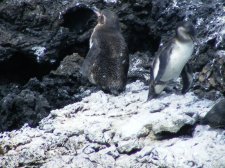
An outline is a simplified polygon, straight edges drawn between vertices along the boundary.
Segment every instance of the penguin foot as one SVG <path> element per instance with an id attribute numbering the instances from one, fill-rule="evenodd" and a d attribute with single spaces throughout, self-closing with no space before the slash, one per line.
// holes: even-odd
<path id="1" fill-rule="evenodd" d="M 181 94 L 183 95 L 187 93 L 190 89 L 191 88 L 187 89 L 182 89 Z"/>
<path id="2" fill-rule="evenodd" d="M 118 96 L 120 93 L 124 91 L 124 89 L 115 89 L 109 88 L 111 89 L 107 88 L 108 89 L 104 88 L 101 88 L 105 93 L 115 95 L 113 96 Z"/>
<path id="3" fill-rule="evenodd" d="M 110 93 L 114 95 L 114 96 L 118 96 L 120 93 L 120 91 L 116 90 L 110 90 Z"/>
<path id="4" fill-rule="evenodd" d="M 158 95 L 157 93 L 156 95 L 155 88 L 155 84 L 153 80 L 152 83 L 150 85 L 148 95 L 147 101 L 149 101 L 159 96 Z"/>
<path id="5" fill-rule="evenodd" d="M 158 97 L 158 95 L 154 93 L 152 94 L 153 93 L 149 93 L 148 96 L 147 101 L 149 101 Z"/>

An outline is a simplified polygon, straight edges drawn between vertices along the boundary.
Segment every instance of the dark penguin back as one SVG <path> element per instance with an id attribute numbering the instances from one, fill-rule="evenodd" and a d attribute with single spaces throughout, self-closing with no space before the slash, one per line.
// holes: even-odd
<path id="1" fill-rule="evenodd" d="M 103 24 L 98 24 L 95 28 L 93 32 L 90 40 L 92 45 L 86 57 L 81 70 L 83 75 L 88 78 L 90 82 L 99 86 L 104 90 L 117 95 L 117 94 L 125 89 L 127 79 L 127 75 L 129 66 L 129 59 L 127 46 L 125 41 L 120 31 L 118 19 L 114 13 L 107 11 L 103 11 L 104 16 L 106 16 L 106 22 Z"/>
<path id="2" fill-rule="evenodd" d="M 95 77 L 94 78 L 96 82 L 96 83 L 104 89 L 113 93 L 116 94 L 116 92 L 121 92 L 125 87 L 127 78 L 127 74 L 129 65 L 128 51 L 127 46 L 124 39 L 122 35 L 119 31 L 114 31 L 109 29 L 104 30 L 98 29 L 100 30 L 96 30 L 95 35 L 92 37 L 97 39 L 96 40 L 100 49 L 99 52 L 98 56 L 96 60 L 96 64 L 93 68 L 92 74 L 93 73 Z"/>

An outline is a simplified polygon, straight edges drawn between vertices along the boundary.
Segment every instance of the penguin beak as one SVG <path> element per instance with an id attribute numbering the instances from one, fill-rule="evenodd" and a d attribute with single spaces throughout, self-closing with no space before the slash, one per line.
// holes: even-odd
<path id="1" fill-rule="evenodd" d="M 97 16 L 98 18 L 101 14 L 100 10 L 95 7 L 91 9 L 93 10 L 93 11 Z"/>

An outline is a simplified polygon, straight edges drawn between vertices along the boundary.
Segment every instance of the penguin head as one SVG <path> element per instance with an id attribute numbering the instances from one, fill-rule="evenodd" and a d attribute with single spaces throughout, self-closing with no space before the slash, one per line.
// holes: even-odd
<path id="1" fill-rule="evenodd" d="M 96 10 L 94 11 L 96 14 L 98 18 L 98 25 L 102 26 L 116 30 L 120 29 L 119 28 L 119 20 L 117 16 L 114 12 L 113 12 L 109 10 L 105 9 L 101 11 L 102 12 Z"/>
<path id="2" fill-rule="evenodd" d="M 188 41 L 192 41 L 190 40 L 194 41 L 195 31 L 195 29 L 192 23 L 188 22 L 182 22 L 178 24 L 176 31 L 176 38 L 180 41 L 184 41 L 184 42 Z"/>

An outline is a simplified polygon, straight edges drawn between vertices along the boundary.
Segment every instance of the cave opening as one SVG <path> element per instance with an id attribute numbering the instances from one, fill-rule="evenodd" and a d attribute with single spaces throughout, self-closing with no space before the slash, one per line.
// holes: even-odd
<path id="1" fill-rule="evenodd" d="M 17 52 L 6 61 L 0 63 L 0 84 L 14 83 L 23 84 L 24 84 L 28 82 L 30 78 L 36 77 L 40 80 L 42 76 L 47 74 L 51 71 L 50 70 L 54 68 L 52 64 L 52 66 L 46 63 L 37 63 L 37 62 L 33 56 L 29 56 L 21 52 Z"/>
<path id="2" fill-rule="evenodd" d="M 128 45 L 128 47 L 130 51 L 130 53 L 134 53 L 138 51 L 139 51 L 143 52 L 148 51 L 152 53 L 155 53 L 158 49 L 160 44 L 161 38 L 150 32 L 149 28 L 144 26 L 141 27 L 140 25 L 131 25 L 127 27 L 129 27 L 129 30 L 125 30 L 125 31 L 129 31 L 129 33 L 128 37 L 126 37 Z"/>
<path id="3" fill-rule="evenodd" d="M 63 15 L 63 21 L 62 26 L 65 27 L 69 28 L 69 30 L 78 33 L 76 34 L 81 34 L 83 33 L 92 27 L 94 27 L 95 26 L 97 22 L 96 21 L 97 17 L 94 13 L 89 7 L 82 5 L 78 6 L 76 6 L 67 10 Z"/>
<path id="4" fill-rule="evenodd" d="M 80 56 L 85 57 L 89 49 L 89 39 L 91 35 L 92 31 L 92 30 L 97 23 L 97 17 L 96 15 L 91 8 L 82 4 L 80 4 L 71 8 L 70 8 L 62 14 L 62 21 L 60 26 L 65 27 L 69 29 L 69 34 L 68 38 L 61 46 L 59 54 L 61 56 L 60 59 L 61 60 L 67 55 L 69 55 L 73 53 L 78 53 Z"/>

